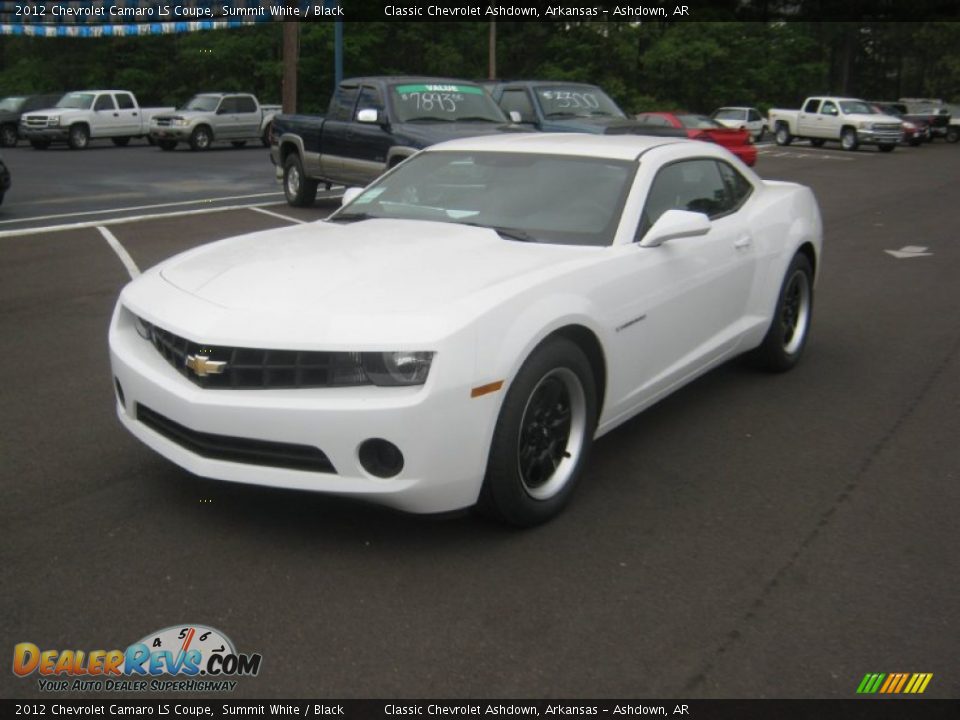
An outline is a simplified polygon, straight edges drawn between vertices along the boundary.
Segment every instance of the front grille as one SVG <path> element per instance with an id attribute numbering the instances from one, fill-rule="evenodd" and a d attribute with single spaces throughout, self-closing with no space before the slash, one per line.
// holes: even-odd
<path id="1" fill-rule="evenodd" d="M 200 387 L 227 389 L 281 389 L 350 386 L 370 384 L 360 364 L 360 353 L 281 350 L 202 345 L 140 320 L 149 332 L 149 339 L 160 354 L 179 372 Z M 224 362 L 221 373 L 202 376 L 187 366 L 187 358 L 201 356 L 209 362 Z"/>
<path id="2" fill-rule="evenodd" d="M 32 128 L 45 128 L 48 124 L 48 120 L 47 116 L 27 116 L 23 124 L 27 127 Z"/>
<path id="3" fill-rule="evenodd" d="M 901 128 L 901 124 L 879 123 L 878 124 L 874 124 L 873 129 L 880 132 L 900 132 Z"/>
<path id="4" fill-rule="evenodd" d="M 219 435 L 192 430 L 138 403 L 136 407 L 137 420 L 156 432 L 191 452 L 206 458 L 247 464 L 335 474 L 336 470 L 325 454 L 319 449 L 312 446 Z"/>
<path id="5" fill-rule="evenodd" d="M 159 126 L 167 127 L 171 125 L 171 118 L 167 117 L 155 117 L 154 122 Z"/>

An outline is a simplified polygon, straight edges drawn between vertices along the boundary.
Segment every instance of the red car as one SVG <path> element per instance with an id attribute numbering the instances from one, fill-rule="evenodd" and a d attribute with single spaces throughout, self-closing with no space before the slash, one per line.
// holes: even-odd
<path id="1" fill-rule="evenodd" d="M 752 143 L 750 132 L 744 129 L 727 128 L 705 115 L 683 112 L 650 112 L 637 115 L 636 119 L 646 125 L 669 127 L 685 130 L 689 138 L 717 143 L 729 150 L 748 166 L 754 166 L 757 159 L 757 149 Z"/>

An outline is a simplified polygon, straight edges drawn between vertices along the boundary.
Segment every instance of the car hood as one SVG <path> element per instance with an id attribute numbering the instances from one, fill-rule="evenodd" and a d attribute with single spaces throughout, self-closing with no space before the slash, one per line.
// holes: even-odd
<path id="1" fill-rule="evenodd" d="M 405 142 L 419 148 L 425 147 L 449 140 L 508 132 L 533 132 L 532 129 L 513 124 L 477 121 L 467 121 L 465 122 L 425 122 L 397 123 L 393 125 L 392 130 L 401 142 Z"/>
<path id="2" fill-rule="evenodd" d="M 203 117 L 208 117 L 216 113 L 213 111 L 187 110 L 171 110 L 165 107 L 161 112 L 153 116 L 153 119 L 162 119 L 178 118 L 189 119 Z"/>
<path id="3" fill-rule="evenodd" d="M 200 306 L 155 295 L 155 289 L 138 294 L 138 281 L 128 286 L 133 307 L 147 311 L 148 319 L 162 325 L 168 320 L 149 312 L 149 308 L 170 307 L 175 328 L 197 327 L 208 336 L 193 320 L 199 306 L 209 309 L 211 316 L 230 318 L 231 336 L 244 331 L 237 329 L 240 318 L 252 328 L 281 326 L 322 328 L 330 341 L 356 336 L 356 328 L 376 327 L 380 336 L 403 336 L 405 327 L 430 328 L 432 333 L 447 334 L 504 299 L 571 266 L 591 260 L 601 248 L 542 244 L 505 240 L 492 230 L 447 223 L 404 220 L 368 220 L 345 224 L 321 222 L 252 234 L 209 244 L 170 259 L 159 268 L 159 275 L 169 284 L 203 301 Z"/>

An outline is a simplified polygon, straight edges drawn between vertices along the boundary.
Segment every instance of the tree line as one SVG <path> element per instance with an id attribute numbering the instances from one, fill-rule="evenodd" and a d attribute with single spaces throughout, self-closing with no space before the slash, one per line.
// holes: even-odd
<path id="1" fill-rule="evenodd" d="M 723 104 L 795 107 L 809 94 L 828 93 L 890 100 L 905 96 L 960 100 L 960 22 L 622 22 L 497 22 L 497 74 L 503 78 L 576 80 L 601 84 L 627 112 L 678 108 L 707 112 Z M 144 104 L 180 104 L 196 92 L 218 90 L 254 92 L 264 102 L 280 102 L 283 78 L 282 23 L 265 23 L 247 27 L 171 35 L 97 38 L 60 38 L 0 37 L 0 96 L 48 91 L 109 87 L 133 90 Z M 475 79 L 488 77 L 488 22 L 347 22 L 343 26 L 345 76 L 385 74 L 420 74 Z M 323 113 L 334 85 L 334 36 L 333 23 L 301 23 L 298 95 L 300 112 Z"/>

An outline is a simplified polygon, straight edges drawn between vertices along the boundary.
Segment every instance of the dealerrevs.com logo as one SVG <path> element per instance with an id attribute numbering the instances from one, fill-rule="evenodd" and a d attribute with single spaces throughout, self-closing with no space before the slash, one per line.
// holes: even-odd
<path id="1" fill-rule="evenodd" d="M 123 650 L 43 650 L 34 643 L 22 642 L 13 647 L 13 673 L 24 678 L 37 674 L 40 691 L 150 692 L 163 691 L 190 692 L 233 691 L 237 684 L 236 677 L 255 676 L 259 673 L 262 655 L 238 653 L 233 644 L 223 633 L 211 627 L 193 623 L 170 627 L 150 634 Z"/>

